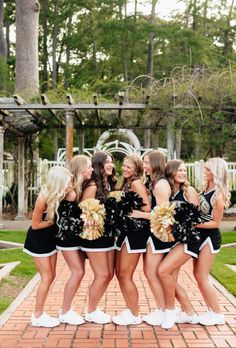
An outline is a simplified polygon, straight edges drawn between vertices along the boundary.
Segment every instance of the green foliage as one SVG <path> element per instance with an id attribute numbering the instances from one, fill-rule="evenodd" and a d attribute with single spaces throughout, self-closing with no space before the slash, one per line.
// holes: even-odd
<path id="1" fill-rule="evenodd" d="M 8 66 L 7 64 L 1 55 L 0 56 L 0 90 L 4 89 L 5 90 L 6 90 L 8 82 Z"/>

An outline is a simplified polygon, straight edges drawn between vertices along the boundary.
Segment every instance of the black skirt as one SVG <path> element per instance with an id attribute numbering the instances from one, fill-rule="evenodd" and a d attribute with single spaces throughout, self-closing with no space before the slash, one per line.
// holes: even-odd
<path id="1" fill-rule="evenodd" d="M 102 236 L 100 238 L 92 240 L 89 240 L 81 238 L 80 241 L 80 249 L 86 252 L 100 252 L 113 250 L 115 249 L 115 245 L 114 238 Z"/>
<path id="2" fill-rule="evenodd" d="M 210 248 L 212 254 L 218 253 L 220 251 L 221 243 L 222 240 L 220 231 L 218 228 L 212 229 L 199 229 L 201 228 L 197 229 L 200 231 L 200 243 L 199 252 L 204 246 L 204 245 L 208 244 Z"/>
<path id="3" fill-rule="evenodd" d="M 176 243 L 175 241 L 173 242 L 164 242 L 159 239 L 151 232 L 150 231 L 150 235 L 147 242 L 148 243 L 150 244 L 152 251 L 153 254 L 164 253 L 168 253 L 170 250 Z"/>
<path id="4" fill-rule="evenodd" d="M 56 245 L 56 241 L 55 234 L 57 233 L 58 229 L 57 225 L 52 225 L 52 226 L 40 229 L 32 229 L 32 227 L 28 228 L 26 239 L 24 245 L 23 251 L 30 255 L 34 257 L 47 257 L 52 255 L 57 252 Z"/>
<path id="5" fill-rule="evenodd" d="M 133 220 L 137 226 L 134 225 L 134 226 L 133 230 L 132 228 L 124 230 L 121 228 L 122 232 L 118 238 L 117 237 L 116 246 L 116 250 L 121 250 L 123 244 L 126 244 L 126 246 L 128 253 L 142 253 L 146 252 L 147 247 L 147 243 L 150 233 L 150 225 L 149 220 L 143 219 L 133 219 Z"/>

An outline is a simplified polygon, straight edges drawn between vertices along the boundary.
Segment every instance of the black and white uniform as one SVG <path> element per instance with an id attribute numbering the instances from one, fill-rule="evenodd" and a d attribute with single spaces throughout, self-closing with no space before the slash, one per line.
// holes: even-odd
<path id="1" fill-rule="evenodd" d="M 63 240 L 56 237 L 56 248 L 63 251 L 63 250 L 67 251 L 72 250 L 78 250 L 80 249 L 81 239 L 78 235 L 73 237 L 72 229 L 80 218 L 79 213 L 80 215 L 80 211 L 77 211 L 78 205 L 78 203 L 74 201 L 70 201 L 64 200 L 60 203 L 58 210 L 58 212 L 59 216 L 63 217 L 61 224 L 63 224 L 62 228 L 65 230 L 71 229 L 71 234 L 70 238 L 66 238 Z M 63 216 L 63 211 L 66 216 Z M 59 228 L 60 230 L 60 225 Z"/>
<path id="2" fill-rule="evenodd" d="M 115 249 L 115 241 L 114 237 L 101 236 L 100 238 L 93 240 L 89 240 L 81 238 L 80 241 L 80 249 L 86 252 L 99 252 L 110 251 Z M 103 203 L 102 200 L 101 203 Z"/>
<path id="3" fill-rule="evenodd" d="M 164 242 L 159 239 L 150 231 L 150 235 L 149 235 L 147 243 L 151 243 L 150 244 L 152 251 L 153 254 L 164 253 L 165 253 L 169 252 L 172 247 L 177 243 L 175 242 Z M 152 210 L 156 205 L 156 200 L 154 195 L 152 191 L 150 194 L 150 198 L 151 208 Z"/>
<path id="4" fill-rule="evenodd" d="M 45 228 L 38 229 L 34 229 L 31 227 L 28 229 L 25 242 L 24 245 L 23 251 L 28 254 L 34 257 L 47 257 L 57 253 L 55 236 L 58 230 L 58 226 L 55 224 Z"/>
<path id="5" fill-rule="evenodd" d="M 212 254 L 218 253 L 220 251 L 221 243 L 221 234 L 219 228 L 208 228 L 210 229 L 202 228 L 197 228 L 200 232 L 200 239 L 201 237 L 199 251 L 207 244 L 209 245 Z M 204 192 L 200 193 L 200 203 L 201 211 L 206 214 L 210 215 L 212 217 L 213 210 L 212 201 L 213 196 L 215 193 L 215 189 L 212 190 L 208 192 Z"/>
<path id="6" fill-rule="evenodd" d="M 145 219 L 142 219 L 130 218 L 133 219 L 134 223 L 137 223 L 137 226 L 140 225 L 140 229 L 138 226 L 136 230 L 137 233 L 130 231 L 123 233 L 117 238 L 116 243 L 116 250 L 120 251 L 123 245 L 125 244 L 127 249 L 128 254 L 129 253 L 145 253 L 147 248 L 147 243 L 150 233 L 150 224 L 149 220 Z"/>
<path id="7" fill-rule="evenodd" d="M 200 240 L 199 242 L 194 241 L 196 242 L 192 243 L 190 242 L 186 243 L 182 243 L 184 246 L 184 251 L 185 253 L 190 255 L 193 257 L 197 258 L 199 253 Z M 176 206 L 183 204 L 188 203 L 188 202 L 184 194 L 183 190 L 179 190 L 175 195 L 170 197 L 170 202 L 172 202 L 176 204 Z M 179 244 L 181 242 L 177 242 L 175 245 Z"/>

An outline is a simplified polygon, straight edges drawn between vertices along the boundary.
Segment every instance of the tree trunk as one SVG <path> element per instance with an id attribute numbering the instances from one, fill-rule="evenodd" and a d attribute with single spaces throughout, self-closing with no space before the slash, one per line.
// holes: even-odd
<path id="1" fill-rule="evenodd" d="M 152 30 L 149 34 L 148 52 L 147 61 L 147 74 L 151 76 L 153 76 L 154 55 L 154 33 Z M 156 16 L 155 14 L 155 10 L 156 6 L 158 0 L 152 0 L 152 7 L 150 19 L 150 24 L 153 25 L 154 25 Z"/>
<path id="2" fill-rule="evenodd" d="M 197 0 L 194 0 L 193 3 L 193 11 L 192 18 L 193 16 L 192 25 L 192 30 L 195 31 L 197 30 L 197 23 L 198 25 L 197 20 Z"/>
<path id="3" fill-rule="evenodd" d="M 57 65 L 56 52 L 57 44 L 58 26 L 57 22 L 56 20 L 53 27 L 52 36 L 52 82 L 53 88 L 56 88 L 57 82 Z M 58 6 L 56 1 L 54 9 L 55 15 L 59 14 L 58 13 Z"/>
<path id="4" fill-rule="evenodd" d="M 121 59 L 123 67 L 123 72 L 124 80 L 127 81 L 128 81 L 128 72 L 127 57 L 126 40 L 124 33 L 122 32 L 120 39 L 121 39 Z M 122 23 L 123 19 L 124 21 L 122 13 L 122 7 L 120 3 L 119 5 L 119 18 Z"/>
<path id="5" fill-rule="evenodd" d="M 94 24 L 93 13 L 91 9 L 90 14 L 90 28 L 92 41 L 92 45 L 93 55 L 92 53 L 93 65 L 95 70 L 96 76 L 98 75 L 98 71 L 97 54 L 97 48 L 96 41 L 94 33 Z"/>
<path id="6" fill-rule="evenodd" d="M 16 80 L 15 89 L 18 94 L 18 92 L 22 95 L 28 97 L 32 97 L 38 94 L 39 88 L 38 54 L 38 29 L 39 7 L 39 3 L 34 0 L 16 0 Z"/>
<path id="7" fill-rule="evenodd" d="M 226 55 L 227 55 L 233 51 L 233 45 L 232 41 L 231 41 L 229 36 L 231 27 L 230 24 L 231 18 L 232 20 L 232 16 L 234 5 L 234 0 L 232 0 L 231 5 L 229 9 L 229 11 L 226 22 L 226 29 L 224 31 L 224 41 L 223 54 Z"/>
<path id="8" fill-rule="evenodd" d="M 181 145 L 182 131 L 182 127 L 178 127 L 180 128 L 177 128 L 176 133 L 176 158 L 180 159 L 181 157 Z"/>
<path id="9" fill-rule="evenodd" d="M 204 4 L 203 7 L 204 5 L 203 11 L 203 15 L 204 27 L 204 31 L 207 35 L 207 21 L 208 5 L 208 0 L 205 0 Z"/>
<path id="10" fill-rule="evenodd" d="M 168 114 L 167 125 L 167 149 L 168 155 L 167 153 L 168 160 L 173 159 L 174 157 L 174 115 L 171 113 Z"/>
<path id="11" fill-rule="evenodd" d="M 48 45 L 47 39 L 48 35 L 47 16 L 48 10 L 48 0 L 42 0 L 42 17 L 43 37 L 43 50 L 42 63 L 43 67 L 42 78 L 43 78 L 42 91 L 43 93 L 48 90 L 48 66 L 47 68 L 48 62 L 48 51 L 47 47 Z"/>
<path id="12" fill-rule="evenodd" d="M 191 13 L 192 1 L 193 0 L 186 0 L 186 9 L 185 13 L 186 17 L 185 28 L 188 28 L 189 26 Z"/>
<path id="13" fill-rule="evenodd" d="M 7 45 L 6 40 L 4 34 L 3 28 L 4 24 L 4 10 L 3 3 L 4 5 L 4 0 L 0 0 L 0 54 L 3 58 L 5 62 L 7 59 Z"/>
<path id="14" fill-rule="evenodd" d="M 64 69 L 64 76 L 65 76 L 64 80 L 64 84 L 65 88 L 67 88 L 69 84 L 70 72 L 69 65 L 70 67 L 70 60 L 71 52 L 70 47 L 67 42 L 66 47 L 66 65 Z M 72 28 L 72 17 L 70 14 L 68 21 L 68 26 L 67 35 L 69 36 L 71 32 Z"/>

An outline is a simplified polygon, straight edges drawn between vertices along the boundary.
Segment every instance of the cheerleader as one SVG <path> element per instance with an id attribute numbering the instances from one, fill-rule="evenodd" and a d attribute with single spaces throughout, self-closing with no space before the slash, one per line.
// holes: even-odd
<path id="1" fill-rule="evenodd" d="M 45 313 L 43 311 L 45 303 L 51 284 L 55 278 L 57 254 L 55 234 L 57 233 L 58 228 L 55 222 L 55 216 L 57 215 L 59 205 L 71 188 L 71 175 L 64 167 L 54 167 L 49 170 L 46 180 L 46 184 L 42 188 L 37 198 L 32 218 L 32 226 L 29 228 L 24 245 L 23 251 L 32 256 L 41 278 L 36 295 L 36 303 L 34 312 L 31 317 L 31 322 L 32 326 L 54 327 L 60 324 L 59 318 L 52 317 Z"/>
<path id="2" fill-rule="evenodd" d="M 91 178 L 92 172 L 93 170 L 90 158 L 83 155 L 78 155 L 73 157 L 70 163 L 70 170 L 72 174 L 72 185 L 70 190 L 60 205 L 58 209 L 59 218 L 57 222 L 59 226 L 59 232 L 56 239 L 56 248 L 61 251 L 70 271 L 70 276 L 64 287 L 63 302 L 59 317 L 60 322 L 75 325 L 79 325 L 84 323 L 83 317 L 74 311 L 71 307 L 72 302 L 84 275 L 84 264 L 85 258 L 84 254 L 80 249 L 81 239 L 79 236 L 79 231 L 78 227 L 81 221 L 80 216 L 80 211 L 78 207 L 78 204 L 81 198 L 82 188 L 83 183 Z"/>
<path id="3" fill-rule="evenodd" d="M 113 323 L 120 325 L 127 325 L 140 324 L 142 320 L 139 314 L 138 299 L 138 291 L 133 279 L 133 275 L 138 263 L 141 254 L 146 252 L 146 248 L 148 236 L 148 225 L 146 224 L 146 228 L 141 228 L 135 233 L 131 231 L 127 231 L 126 235 L 122 234 L 118 237 L 116 247 L 118 251 L 116 254 L 116 272 L 119 283 L 127 308 L 120 314 L 112 317 Z M 142 180 L 143 172 L 143 166 L 142 159 L 137 155 L 133 154 L 125 157 L 122 168 L 123 182 L 121 188 L 124 192 L 132 191 L 138 194 L 142 199 L 144 204 L 143 209 L 146 212 L 150 212 L 150 204 L 147 190 Z"/>
<path id="4" fill-rule="evenodd" d="M 198 322 L 198 317 L 194 312 L 193 308 L 185 293 L 182 299 L 178 297 L 178 291 L 177 278 L 180 267 L 192 257 L 198 257 L 199 243 L 177 243 L 163 260 L 158 269 L 158 273 L 162 283 L 165 295 L 166 302 L 165 319 L 161 326 L 163 328 L 168 329 L 172 328 L 175 323 L 180 323 L 185 322 L 194 324 Z M 199 205 L 198 195 L 194 188 L 189 185 L 187 179 L 187 172 L 184 163 L 180 160 L 172 160 L 167 162 L 165 174 L 171 188 L 171 194 L 170 201 L 175 202 L 175 204 L 183 204 L 188 202 L 195 205 Z M 179 316 L 175 308 L 175 293 L 179 301 L 187 306 L 187 313 L 183 313 Z M 182 293 L 179 290 L 179 295 Z"/>
<path id="5" fill-rule="evenodd" d="M 81 239 L 81 250 L 85 251 L 87 255 L 94 274 L 94 278 L 89 290 L 89 294 L 88 307 L 86 311 L 85 318 L 86 321 L 93 322 L 99 324 L 105 324 L 111 322 L 111 317 L 97 307 L 114 274 L 114 238 L 110 238 L 102 235 L 99 239 L 91 240 Z M 115 169 L 112 156 L 106 152 L 98 151 L 92 157 L 92 162 L 93 172 L 90 180 L 86 181 L 82 194 L 82 201 L 91 198 L 95 198 L 99 200 L 103 203 L 106 199 L 110 191 L 114 190 L 116 182 L 115 177 Z"/>
<path id="6" fill-rule="evenodd" d="M 224 208 L 228 208 L 230 199 L 227 163 L 221 158 L 211 158 L 206 163 L 204 169 L 204 178 L 203 191 L 200 195 L 200 206 L 202 211 L 211 216 L 211 220 L 202 224 L 198 225 L 200 232 L 201 242 L 199 250 L 200 250 L 198 259 L 194 261 L 194 275 L 197 281 L 199 288 L 209 310 L 204 314 L 199 316 L 199 322 L 203 325 L 220 325 L 225 323 L 224 314 L 221 312 L 214 289 L 209 280 L 209 276 L 210 270 L 215 258 L 215 254 L 220 251 L 221 241 L 221 236 L 219 228 L 223 215 Z"/>

